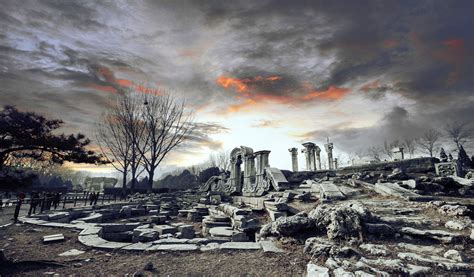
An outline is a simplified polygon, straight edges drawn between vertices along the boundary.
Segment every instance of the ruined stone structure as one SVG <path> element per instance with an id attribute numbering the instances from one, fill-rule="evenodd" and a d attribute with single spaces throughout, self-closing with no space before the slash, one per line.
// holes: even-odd
<path id="1" fill-rule="evenodd" d="M 435 166 L 435 171 L 438 176 L 442 176 L 444 177 L 453 175 L 455 176 L 459 176 L 457 163 L 455 162 L 443 162 L 439 163 L 436 163 Z"/>
<path id="2" fill-rule="evenodd" d="M 298 149 L 294 147 L 289 149 L 288 149 L 291 154 L 292 160 L 292 168 L 293 172 L 297 172 L 298 170 Z"/>
<path id="3" fill-rule="evenodd" d="M 321 148 L 318 146 L 315 147 L 315 152 L 317 164 L 317 169 L 320 170 L 322 169 L 321 164 L 321 158 L 320 154 L 321 152 Z"/>
<path id="4" fill-rule="evenodd" d="M 114 187 L 118 180 L 116 178 L 98 177 L 87 177 L 84 182 L 84 187 L 86 191 L 101 192 L 103 192 L 104 188 L 110 187 L 108 188 Z"/>
<path id="5" fill-rule="evenodd" d="M 326 145 L 325 143 L 325 148 L 327 153 L 328 159 L 328 164 L 329 170 L 333 170 L 334 169 L 333 152 L 332 154 L 333 147 L 333 143 L 328 141 L 330 140 L 328 138 L 327 143 Z"/>
<path id="6" fill-rule="evenodd" d="M 404 148 L 402 147 L 397 147 L 392 149 L 393 157 L 394 160 L 404 160 Z"/>
<path id="7" fill-rule="evenodd" d="M 316 151 L 316 147 L 317 147 L 314 143 L 310 142 L 306 142 L 306 143 L 301 144 L 306 148 L 302 150 L 302 153 L 305 153 L 306 163 L 306 170 L 309 171 L 315 171 L 316 169 L 316 156 L 315 158 Z"/>

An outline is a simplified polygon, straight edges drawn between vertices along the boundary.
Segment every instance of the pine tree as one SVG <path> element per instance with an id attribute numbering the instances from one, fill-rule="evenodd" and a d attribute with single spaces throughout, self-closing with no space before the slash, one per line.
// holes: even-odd
<path id="1" fill-rule="evenodd" d="M 440 154 L 439 153 L 441 162 L 448 162 L 448 156 L 447 156 L 445 151 L 443 147 L 442 149 L 441 147 Z"/>

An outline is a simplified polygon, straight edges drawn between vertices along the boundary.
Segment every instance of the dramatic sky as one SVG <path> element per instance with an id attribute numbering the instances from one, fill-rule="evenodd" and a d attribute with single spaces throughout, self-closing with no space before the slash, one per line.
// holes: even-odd
<path id="1" fill-rule="evenodd" d="M 383 141 L 415 136 L 430 126 L 439 128 L 449 120 L 471 120 L 474 116 L 474 1 L 261 1 L 32 1 L 0 0 L 0 104 L 12 104 L 23 110 L 30 110 L 66 121 L 64 132 L 81 132 L 92 137 L 94 125 L 100 118 L 108 100 L 121 90 L 133 87 L 137 90 L 161 88 L 185 98 L 195 112 L 199 129 L 187 143 L 165 161 L 167 166 L 185 166 L 201 162 L 211 153 L 243 145 L 259 150 L 271 149 L 270 164 L 282 168 L 290 168 L 289 147 L 301 147 L 301 142 L 312 141 L 322 146 L 328 136 L 335 144 L 336 157 L 362 150 L 372 145 L 381 145 Z M 300 153 L 300 167 L 304 158 Z"/>

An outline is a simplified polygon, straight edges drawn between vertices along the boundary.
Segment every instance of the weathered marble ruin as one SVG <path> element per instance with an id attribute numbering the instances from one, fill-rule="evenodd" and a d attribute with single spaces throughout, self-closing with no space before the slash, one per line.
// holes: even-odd
<path id="1" fill-rule="evenodd" d="M 230 175 L 223 174 L 211 177 L 197 192 L 193 190 L 153 195 L 136 195 L 127 202 L 95 207 L 81 207 L 21 218 L 21 222 L 47 227 L 79 229 L 78 241 L 88 247 L 106 250 L 143 251 L 182 251 L 247 250 L 269 252 L 296 251 L 284 245 L 288 239 L 301 244 L 301 250 L 311 261 L 308 265 L 308 276 L 379 276 L 456 275 L 467 276 L 474 268 L 471 245 L 474 238 L 472 203 L 468 197 L 474 195 L 474 179 L 451 176 L 456 162 L 441 163 L 435 158 L 421 158 L 382 162 L 357 166 L 339 167 L 337 157 L 328 163 L 333 170 L 315 170 L 316 144 L 309 142 L 304 144 L 309 168 L 314 170 L 297 172 L 270 167 L 268 150 L 254 151 L 249 147 L 238 147 L 231 152 L 232 166 Z M 46 243 L 61 243 L 65 237 L 59 234 L 43 238 Z M 325 149 L 332 154 L 332 142 Z M 434 176 L 435 168 L 437 174 L 445 177 Z M 301 242 L 302 234 L 307 239 Z"/>
<path id="2" fill-rule="evenodd" d="M 314 143 L 310 142 L 306 142 L 306 143 L 301 144 L 306 148 L 302 150 L 302 153 L 305 153 L 306 166 L 306 170 L 309 171 L 315 171 L 316 169 L 316 147 L 317 147 Z"/>
<path id="3" fill-rule="evenodd" d="M 404 148 L 402 147 L 395 147 L 397 148 L 393 148 L 392 150 L 393 156 L 393 158 L 396 162 L 396 160 L 404 160 Z"/>
<path id="4" fill-rule="evenodd" d="M 293 172 L 297 172 L 298 170 L 298 148 L 294 147 L 289 149 L 288 149 L 291 154 L 292 162 L 292 168 Z"/>
<path id="5" fill-rule="evenodd" d="M 329 142 L 329 138 L 328 137 L 327 144 L 325 144 L 325 148 L 327 153 L 328 159 L 328 164 L 329 170 L 333 170 L 334 169 L 333 152 L 332 154 L 333 147 L 333 143 L 331 142 Z"/>
<path id="6" fill-rule="evenodd" d="M 443 177 L 452 175 L 456 176 L 460 175 L 458 174 L 458 170 L 457 163 L 455 162 L 442 162 L 435 164 L 435 166 L 436 174 L 439 176 L 443 176 Z"/>
<path id="7" fill-rule="evenodd" d="M 98 177 L 87 177 L 84 182 L 86 192 L 87 191 L 103 192 L 104 188 L 110 187 L 114 187 L 118 180 L 116 178 Z"/>

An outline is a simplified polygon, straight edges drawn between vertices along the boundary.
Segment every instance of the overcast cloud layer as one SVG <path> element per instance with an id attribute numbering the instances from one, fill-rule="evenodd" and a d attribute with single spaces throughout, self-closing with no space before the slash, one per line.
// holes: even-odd
<path id="1" fill-rule="evenodd" d="M 199 128 L 177 155 L 168 160 L 168 164 L 190 164 L 200 160 L 210 152 L 244 144 L 259 149 L 282 145 L 277 149 L 272 149 L 276 166 L 289 167 L 288 148 L 309 139 L 321 144 L 328 136 L 334 139 L 336 150 L 342 153 L 352 152 L 395 138 L 418 135 L 428 125 L 438 126 L 450 120 L 472 121 L 474 114 L 474 31 L 474 1 L 56 1 L 3 1 L 0 14 L 0 104 L 9 104 L 66 120 L 65 131 L 92 134 L 93 124 L 97 121 L 111 96 L 131 87 L 143 91 L 164 88 L 186 98 L 195 110 Z M 266 138 L 248 139 L 258 135 L 277 134 L 272 140 L 281 139 L 278 144 L 270 144 Z M 257 132 L 264 129 L 273 129 L 273 133 Z"/>

